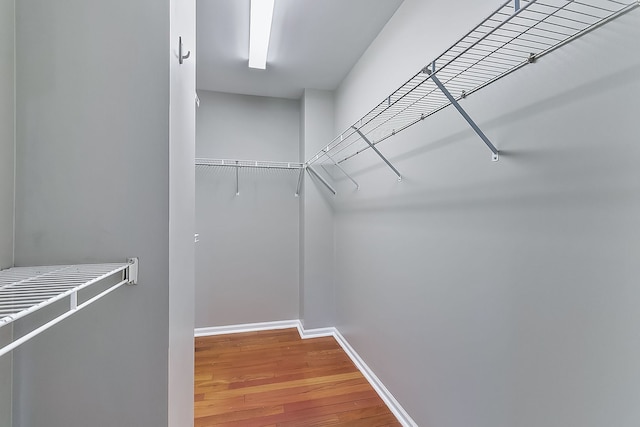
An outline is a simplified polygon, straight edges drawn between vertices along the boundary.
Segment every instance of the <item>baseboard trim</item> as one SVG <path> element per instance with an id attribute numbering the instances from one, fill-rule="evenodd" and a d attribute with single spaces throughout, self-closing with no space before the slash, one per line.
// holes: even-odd
<path id="1" fill-rule="evenodd" d="M 336 329 L 332 327 L 328 328 L 309 329 L 305 329 L 301 326 L 299 330 L 302 339 L 307 339 L 323 337 L 335 336 Z"/>
<path id="2" fill-rule="evenodd" d="M 335 330 L 334 337 L 339 344 L 351 359 L 356 366 L 396 417 L 401 424 L 405 427 L 418 427 L 418 425 L 404 409 L 373 371 L 364 361 L 337 329 L 333 328 Z"/>
<path id="3" fill-rule="evenodd" d="M 413 420 L 382 382 L 375 374 L 358 354 L 355 350 L 335 327 L 312 329 L 304 329 L 301 320 L 288 320 L 282 321 L 256 323 L 203 328 L 195 328 L 195 337 L 200 337 L 236 333 L 295 328 L 298 330 L 299 334 L 302 339 L 309 339 L 321 337 L 333 336 L 349 357 L 403 426 L 404 427 L 418 427 L 417 423 Z"/>
<path id="4" fill-rule="evenodd" d="M 299 331 L 301 327 L 299 320 L 287 320 L 283 321 L 279 321 L 255 323 L 247 324 L 231 325 L 199 328 L 194 329 L 195 337 L 199 337 L 238 333 L 262 331 L 267 330 L 273 330 L 293 328 L 298 328 Z"/>

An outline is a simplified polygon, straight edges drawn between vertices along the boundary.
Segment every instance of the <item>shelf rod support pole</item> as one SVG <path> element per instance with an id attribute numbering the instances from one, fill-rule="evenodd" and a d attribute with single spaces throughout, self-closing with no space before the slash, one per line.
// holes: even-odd
<path id="1" fill-rule="evenodd" d="M 352 127 L 369 146 L 369 147 L 373 149 L 378 156 L 389 166 L 396 175 L 398 177 L 398 181 L 399 181 L 403 180 L 401 175 L 398 171 L 380 152 L 375 146 L 357 127 L 353 126 Z"/>
<path id="2" fill-rule="evenodd" d="M 239 194 L 239 165 L 238 167 L 239 162 L 237 160 L 236 163 L 235 173 L 236 177 L 236 196 L 240 195 Z"/>
<path id="3" fill-rule="evenodd" d="M 471 127 L 493 153 L 492 158 L 493 161 L 499 161 L 499 152 L 495 146 L 491 142 L 478 126 L 462 107 L 455 98 L 435 75 L 436 66 L 435 61 L 432 65 L 431 74 L 430 76 L 432 80 L 440 90 L 463 117 Z"/>
<path id="4" fill-rule="evenodd" d="M 335 161 L 333 157 L 329 154 L 328 149 L 325 149 L 325 153 L 330 160 L 356 187 L 356 191 L 357 190 L 359 189 L 359 185 L 342 167 Z"/>
<path id="5" fill-rule="evenodd" d="M 304 171 L 305 168 L 303 166 L 300 170 L 295 196 L 298 197 L 299 197 L 301 189 L 302 182 Z"/>
<path id="6" fill-rule="evenodd" d="M 334 195 L 336 195 L 336 190 L 320 175 L 310 166 L 307 166 L 307 170 L 313 175 L 321 181 L 333 194 Z"/>

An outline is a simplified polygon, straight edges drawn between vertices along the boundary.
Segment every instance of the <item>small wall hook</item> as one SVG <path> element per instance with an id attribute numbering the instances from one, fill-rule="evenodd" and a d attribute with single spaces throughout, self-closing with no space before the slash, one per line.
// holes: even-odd
<path id="1" fill-rule="evenodd" d="M 182 39 L 183 38 L 179 37 L 179 48 L 178 52 L 179 62 L 182 65 L 184 60 L 189 58 L 191 53 L 189 50 L 184 56 L 183 53 L 183 48 Z"/>

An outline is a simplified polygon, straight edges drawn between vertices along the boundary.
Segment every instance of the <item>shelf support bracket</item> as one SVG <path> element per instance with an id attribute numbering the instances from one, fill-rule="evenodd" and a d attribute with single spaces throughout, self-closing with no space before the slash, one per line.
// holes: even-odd
<path id="1" fill-rule="evenodd" d="M 369 147 L 373 149 L 378 156 L 389 166 L 398 178 L 398 182 L 402 180 L 402 176 L 401 175 L 398 171 L 382 154 L 375 146 L 357 127 L 353 126 L 352 127 L 369 146 Z"/>
<path id="2" fill-rule="evenodd" d="M 492 152 L 492 161 L 499 161 L 499 152 L 497 149 L 472 119 L 462 107 L 455 98 L 435 75 L 436 66 L 434 62 L 430 71 L 430 76 L 432 80 L 440 90 L 447 98 L 450 102 L 458 111 L 476 133 L 483 141 Z"/>
<path id="3" fill-rule="evenodd" d="M 333 157 L 329 154 L 328 149 L 325 149 L 325 153 L 326 155 L 337 168 L 355 185 L 357 191 L 359 188 L 359 184 L 335 161 Z"/>
<path id="4" fill-rule="evenodd" d="M 138 278 L 139 260 L 136 256 L 135 258 L 131 258 L 127 259 L 128 265 L 129 263 L 128 269 L 124 271 L 126 276 L 122 279 L 125 280 L 129 283 L 127 284 L 133 285 L 138 283 Z"/>
<path id="5" fill-rule="evenodd" d="M 238 167 L 239 162 L 237 160 L 236 162 L 235 174 L 236 176 L 236 196 L 240 195 L 239 194 L 239 165 Z"/>
<path id="6" fill-rule="evenodd" d="M 307 166 L 307 170 L 324 184 L 327 189 L 334 195 L 336 195 L 336 190 L 320 175 L 310 166 Z"/>
<path id="7" fill-rule="evenodd" d="M 295 197 L 299 197 L 301 189 L 302 182 L 304 171 L 305 168 L 303 166 L 300 170 Z"/>

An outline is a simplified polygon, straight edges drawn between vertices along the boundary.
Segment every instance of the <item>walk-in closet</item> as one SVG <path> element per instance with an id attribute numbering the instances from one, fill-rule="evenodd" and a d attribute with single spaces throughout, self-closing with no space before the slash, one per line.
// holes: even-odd
<path id="1" fill-rule="evenodd" d="M 640 424 L 640 283 L 640 131 L 640 2 L 636 0 L 168 0 L 0 0 L 0 427 L 246 427 L 250 426 L 635 427 Z"/>

